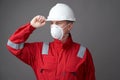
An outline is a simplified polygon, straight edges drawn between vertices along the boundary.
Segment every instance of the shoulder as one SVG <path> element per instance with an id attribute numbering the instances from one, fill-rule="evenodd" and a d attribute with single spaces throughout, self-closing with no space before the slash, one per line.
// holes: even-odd
<path id="1" fill-rule="evenodd" d="M 28 42 L 24 44 L 24 47 L 30 47 L 34 48 L 39 47 L 40 48 L 41 46 L 42 48 L 43 42 L 29 42 L 31 43 Z"/>

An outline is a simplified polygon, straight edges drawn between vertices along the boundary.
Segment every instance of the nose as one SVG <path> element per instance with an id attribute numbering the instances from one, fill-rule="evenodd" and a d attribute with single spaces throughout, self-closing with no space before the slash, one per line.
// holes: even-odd
<path id="1" fill-rule="evenodd" d="M 51 21 L 51 24 L 56 24 L 58 22 L 56 21 Z"/>

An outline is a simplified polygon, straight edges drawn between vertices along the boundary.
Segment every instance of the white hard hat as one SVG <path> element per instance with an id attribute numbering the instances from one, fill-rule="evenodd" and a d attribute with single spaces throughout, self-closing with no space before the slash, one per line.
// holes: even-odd
<path id="1" fill-rule="evenodd" d="M 75 21 L 75 19 L 74 14 L 72 10 L 68 5 L 61 3 L 57 3 L 56 5 L 52 7 L 47 18 L 47 21 L 60 20 L 58 21 L 63 20 Z"/>

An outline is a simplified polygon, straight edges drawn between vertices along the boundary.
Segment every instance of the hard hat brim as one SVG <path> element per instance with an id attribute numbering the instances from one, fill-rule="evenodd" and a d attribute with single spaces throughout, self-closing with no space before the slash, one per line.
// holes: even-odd
<path id="1" fill-rule="evenodd" d="M 70 21 L 76 21 L 76 19 L 48 19 L 50 18 L 46 19 L 46 21 L 61 21 L 65 20 Z"/>

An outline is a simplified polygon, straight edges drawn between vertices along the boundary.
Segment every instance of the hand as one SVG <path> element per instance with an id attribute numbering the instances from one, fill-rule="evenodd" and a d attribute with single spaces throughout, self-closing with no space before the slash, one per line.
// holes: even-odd
<path id="1" fill-rule="evenodd" d="M 37 16 L 36 16 L 32 19 L 30 23 L 34 28 L 38 28 L 44 26 L 46 22 L 46 20 L 44 16 L 39 15 Z"/>

